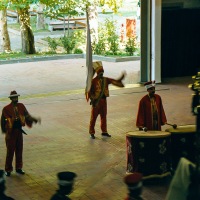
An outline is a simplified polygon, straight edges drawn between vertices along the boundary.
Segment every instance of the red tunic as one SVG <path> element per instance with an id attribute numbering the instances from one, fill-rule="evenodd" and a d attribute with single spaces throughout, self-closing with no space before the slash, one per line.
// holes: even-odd
<path id="1" fill-rule="evenodd" d="M 117 80 L 111 78 L 105 77 L 103 77 L 104 82 L 103 87 L 105 88 L 102 88 L 102 79 L 100 79 L 97 75 L 92 81 L 91 89 L 90 89 L 89 93 L 89 97 L 91 100 L 91 102 L 97 102 L 96 104 L 92 106 L 91 111 L 90 123 L 89 128 L 89 133 L 91 134 L 95 134 L 95 125 L 98 115 L 100 115 L 101 121 L 101 127 L 102 133 L 107 133 L 107 102 L 106 98 L 109 97 L 109 87 L 108 89 L 109 84 L 112 84 L 119 87 L 124 87 L 123 83 L 121 82 L 122 78 L 121 78 Z M 104 92 L 100 98 L 101 92 L 102 90 Z"/>
<path id="2" fill-rule="evenodd" d="M 89 94 L 89 98 L 92 99 L 98 99 L 99 96 L 103 88 L 101 88 L 101 80 L 97 75 L 92 81 L 91 90 L 90 88 Z M 103 78 L 105 82 L 104 89 L 104 93 L 102 94 L 106 97 L 109 97 L 109 90 L 108 88 L 109 84 L 112 84 L 119 87 L 124 87 L 124 86 L 121 81 L 122 80 L 116 80 L 111 78 L 105 77 L 103 77 Z"/>
<path id="3" fill-rule="evenodd" d="M 7 150 L 6 160 L 5 167 L 5 171 L 10 172 L 13 170 L 12 161 L 13 161 L 14 153 L 16 158 L 15 168 L 18 169 L 22 169 L 23 163 L 22 155 L 23 149 L 23 137 L 21 127 L 26 125 L 31 128 L 33 122 L 31 117 L 25 107 L 22 103 L 17 103 L 17 114 L 15 109 L 15 111 L 14 112 L 14 107 L 12 103 L 10 103 L 10 104 L 4 107 L 2 113 L 1 120 L 1 124 L 2 132 L 6 133 L 5 138 Z M 17 127 L 16 125 L 16 119 L 18 123 Z"/>
<path id="4" fill-rule="evenodd" d="M 2 132 L 6 132 L 10 129 L 12 129 L 16 116 L 15 112 L 14 111 L 14 107 L 12 103 L 9 104 L 3 108 L 2 115 L 2 120 L 5 120 L 6 120 L 5 127 L 2 126 L 4 126 L 3 121 L 0 122 L 2 123 L 1 125 L 2 129 L 4 129 L 6 130 Z M 20 116 L 18 116 L 22 126 L 28 125 L 26 126 L 31 127 L 33 122 L 27 118 L 30 116 L 23 103 L 17 103 L 18 115 Z"/>
<path id="5" fill-rule="evenodd" d="M 139 127 L 147 127 L 148 130 L 161 130 L 161 125 L 164 125 L 167 121 L 165 113 L 163 108 L 162 101 L 161 97 L 159 95 L 155 94 L 154 95 L 155 99 L 155 103 L 157 112 L 157 129 L 154 129 L 153 126 L 153 117 L 152 106 L 149 95 L 146 95 L 140 100 L 139 105 L 137 117 L 136 126 Z"/>

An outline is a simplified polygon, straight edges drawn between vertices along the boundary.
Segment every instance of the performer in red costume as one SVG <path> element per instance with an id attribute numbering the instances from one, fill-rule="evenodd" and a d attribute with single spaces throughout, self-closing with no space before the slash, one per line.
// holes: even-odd
<path id="1" fill-rule="evenodd" d="M 137 117 L 136 126 L 141 130 L 147 131 L 148 130 L 161 130 L 161 126 L 166 124 L 167 122 L 166 116 L 164 110 L 161 97 L 157 94 L 155 94 L 155 81 L 151 81 L 144 84 L 148 92 L 148 94 L 143 97 L 140 101 L 139 103 L 139 107 Z"/>
<path id="2" fill-rule="evenodd" d="M 15 164 L 16 172 L 19 174 L 24 174 L 26 173 L 22 170 L 23 164 L 22 154 L 23 150 L 23 133 L 27 134 L 22 130 L 22 127 L 26 125 L 31 128 L 33 123 L 41 122 L 40 121 L 40 119 L 38 119 L 30 115 L 25 107 L 23 103 L 18 103 L 18 96 L 21 96 L 15 91 L 11 91 L 9 98 L 11 99 L 11 103 L 4 107 L 2 111 L 1 122 L 1 128 L 3 133 L 5 133 L 5 138 L 7 150 L 6 160 L 5 167 L 5 174 L 6 176 L 10 176 L 13 169 L 12 163 L 15 152 L 16 163 Z"/>
<path id="3" fill-rule="evenodd" d="M 107 131 L 107 102 L 106 98 L 109 97 L 109 93 L 108 84 L 112 84 L 119 87 L 124 87 L 124 85 L 122 82 L 125 76 L 125 73 L 122 74 L 120 78 L 116 80 L 111 78 L 105 77 L 103 77 L 104 69 L 101 61 L 96 61 L 98 62 L 93 62 L 93 67 L 97 75 L 92 81 L 91 88 L 88 94 L 88 96 L 91 100 L 90 104 L 92 105 L 91 111 L 91 115 L 89 128 L 89 132 L 92 139 L 95 139 L 95 125 L 98 115 L 100 115 L 101 120 L 101 124 L 102 136 L 111 137 L 111 136 Z"/>

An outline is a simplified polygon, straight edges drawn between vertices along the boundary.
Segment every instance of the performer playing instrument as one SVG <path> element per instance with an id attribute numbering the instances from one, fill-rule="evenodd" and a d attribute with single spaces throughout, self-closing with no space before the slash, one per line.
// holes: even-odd
<path id="1" fill-rule="evenodd" d="M 161 97 L 157 94 L 155 94 L 155 81 L 151 81 L 144 84 L 144 85 L 147 90 L 148 94 L 146 95 L 140 100 L 139 105 L 137 117 L 136 126 L 141 130 L 147 131 L 148 130 L 161 130 L 161 126 L 166 124 L 167 122 L 166 116 L 165 113 L 163 106 Z"/>

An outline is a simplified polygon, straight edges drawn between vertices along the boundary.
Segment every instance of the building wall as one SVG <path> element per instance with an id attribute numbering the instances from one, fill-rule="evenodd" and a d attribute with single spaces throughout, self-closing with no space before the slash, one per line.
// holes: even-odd
<path id="1" fill-rule="evenodd" d="M 185 8 L 199 8 L 200 6 L 200 0 L 162 0 L 162 3 L 163 7 L 175 7 L 179 6 Z"/>

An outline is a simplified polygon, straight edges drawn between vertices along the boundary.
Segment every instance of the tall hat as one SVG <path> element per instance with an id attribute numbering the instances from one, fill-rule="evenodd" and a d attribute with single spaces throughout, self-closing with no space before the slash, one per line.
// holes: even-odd
<path id="1" fill-rule="evenodd" d="M 5 181 L 5 179 L 4 174 L 5 174 L 4 170 L 0 170 L 0 184 L 4 183 Z"/>
<path id="2" fill-rule="evenodd" d="M 69 186 L 73 184 L 74 180 L 74 179 L 77 175 L 73 172 L 65 171 L 67 172 L 60 172 L 57 174 L 58 180 L 58 184 L 61 186 Z"/>
<path id="3" fill-rule="evenodd" d="M 124 181 L 127 185 L 130 190 L 136 190 L 142 187 L 142 177 L 143 177 L 141 173 L 135 172 L 130 174 L 129 174 L 124 177 Z"/>
<path id="4" fill-rule="evenodd" d="M 156 83 L 155 85 L 155 79 L 154 81 L 150 81 L 145 83 L 144 85 L 146 89 L 148 89 L 152 87 L 155 87 Z"/>
<path id="5" fill-rule="evenodd" d="M 10 96 L 7 98 L 17 97 L 21 95 L 17 94 L 17 92 L 15 90 L 10 92 Z"/>
<path id="6" fill-rule="evenodd" d="M 101 61 L 95 61 L 97 62 L 93 62 L 93 67 L 96 73 L 98 74 L 102 72 L 104 72 L 103 65 Z"/>

